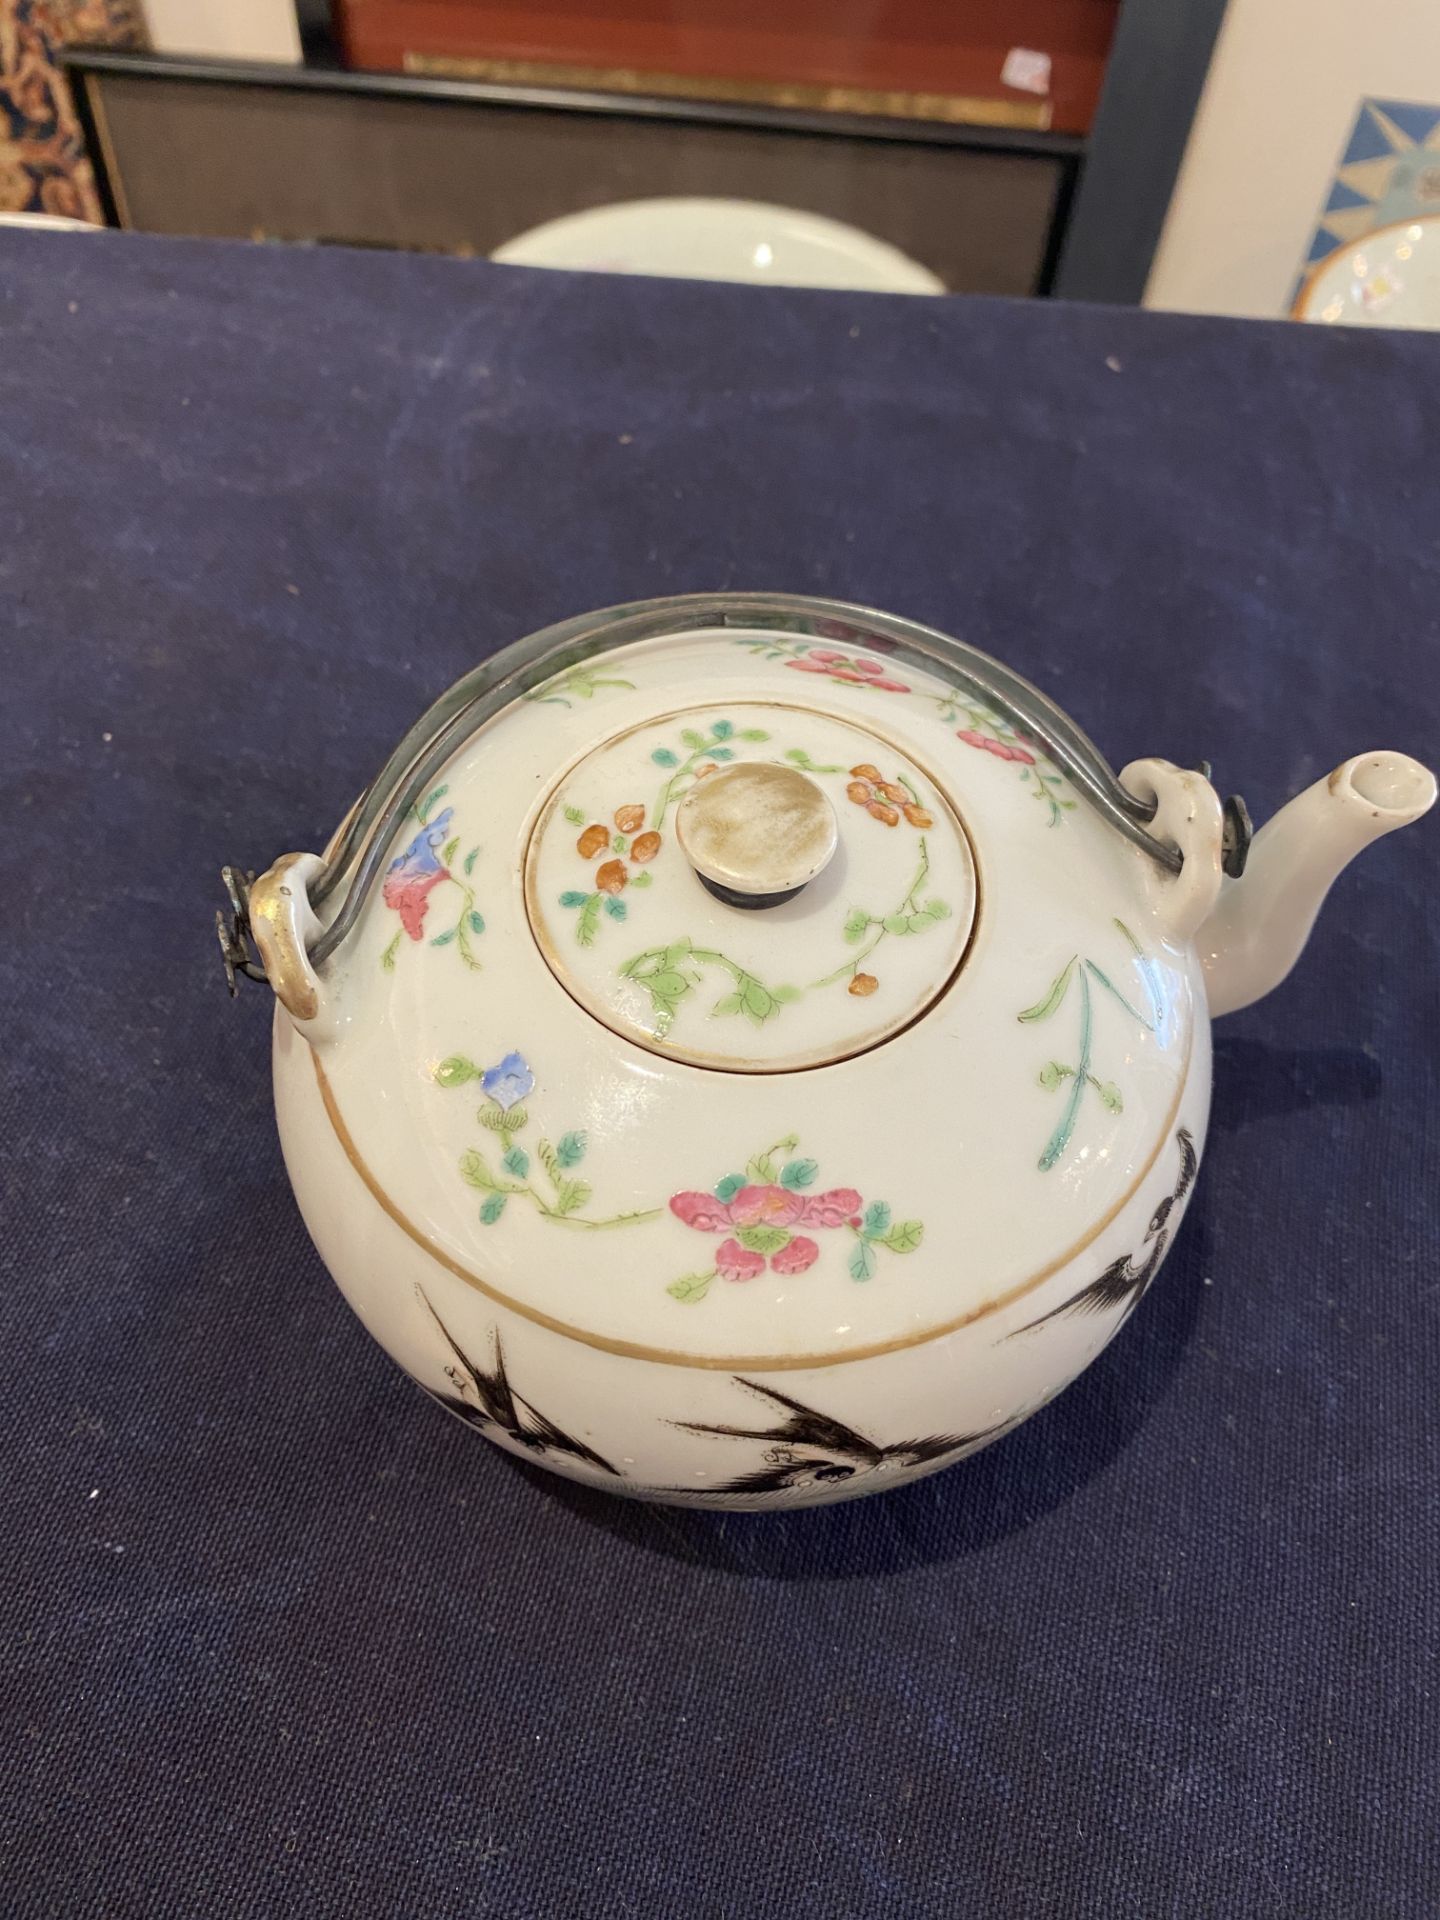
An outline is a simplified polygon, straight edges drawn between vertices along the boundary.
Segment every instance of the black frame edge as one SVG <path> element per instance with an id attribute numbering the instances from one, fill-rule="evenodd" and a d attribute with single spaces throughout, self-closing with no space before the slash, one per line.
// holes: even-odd
<path id="1" fill-rule="evenodd" d="M 1124 0 L 1079 191 L 1061 249 L 1053 290 L 1057 297 L 1135 306 L 1141 302 L 1227 6 L 1227 0 Z"/>

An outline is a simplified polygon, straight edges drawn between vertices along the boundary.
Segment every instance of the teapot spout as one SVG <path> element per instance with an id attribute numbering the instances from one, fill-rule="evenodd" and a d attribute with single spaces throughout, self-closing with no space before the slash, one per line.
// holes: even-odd
<path id="1" fill-rule="evenodd" d="M 1225 882 L 1215 906 L 1197 936 L 1212 1017 L 1243 1008 L 1267 994 L 1289 974 L 1303 948 L 1320 907 L 1336 877 L 1366 845 L 1422 816 L 1436 801 L 1435 775 L 1410 757 L 1393 751 L 1376 751 L 1354 757 L 1288 803 L 1256 835 L 1242 880 Z"/>

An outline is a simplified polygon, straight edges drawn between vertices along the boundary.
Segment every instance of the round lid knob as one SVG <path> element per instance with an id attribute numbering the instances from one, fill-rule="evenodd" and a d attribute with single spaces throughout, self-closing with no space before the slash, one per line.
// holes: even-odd
<path id="1" fill-rule="evenodd" d="M 676 837 L 692 868 L 713 894 L 735 907 L 754 908 L 772 907 L 792 898 L 828 864 L 837 849 L 838 829 L 834 807 L 815 781 L 795 767 L 771 762 L 738 763 L 693 786 L 676 811 Z"/>

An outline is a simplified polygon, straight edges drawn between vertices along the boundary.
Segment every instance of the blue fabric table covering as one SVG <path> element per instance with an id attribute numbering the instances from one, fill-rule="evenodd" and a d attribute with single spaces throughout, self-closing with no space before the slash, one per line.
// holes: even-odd
<path id="1" fill-rule="evenodd" d="M 1006 658 L 1059 697 L 1118 764 L 1141 752 L 1215 764 L 1260 817 L 1353 750 L 1440 748 L 1440 340 L 961 300 L 938 302 L 576 278 L 436 260 L 104 237 L 0 236 L 0 546 L 3 1080 L 0 1907 L 7 1916 L 224 1916 L 890 1920 L 890 1916 L 1432 1920 L 1440 1905 L 1436 1459 L 1440 822 L 1385 841 L 1344 878 L 1291 984 L 1222 1027 L 1210 1148 L 1184 1232 L 1143 1310 L 1080 1384 L 992 1452 L 911 1489 L 819 1513 L 727 1517 L 639 1508 L 516 1466 L 435 1410 L 370 1343 L 325 1277 L 289 1199 L 269 1109 L 266 993 L 226 1003 L 211 928 L 219 865 L 319 843 L 413 715 L 485 652 L 566 613 L 651 594 L 729 586 L 828 592 L 930 621 Z"/>

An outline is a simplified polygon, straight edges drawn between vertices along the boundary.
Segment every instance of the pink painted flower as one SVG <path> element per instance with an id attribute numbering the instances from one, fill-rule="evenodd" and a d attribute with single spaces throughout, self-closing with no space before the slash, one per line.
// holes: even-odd
<path id="1" fill-rule="evenodd" d="M 765 1263 L 764 1256 L 757 1252 L 744 1248 L 732 1237 L 723 1241 L 717 1250 L 716 1259 L 716 1269 L 722 1278 L 728 1281 L 746 1281 L 752 1279 L 764 1269 Z"/>
<path id="2" fill-rule="evenodd" d="M 793 658 L 784 663 L 795 670 L 822 674 L 839 681 L 887 691 L 906 692 L 911 690 L 908 685 L 888 677 L 881 663 L 864 656 L 852 656 L 824 648 L 810 648 L 804 656 Z"/>
<path id="3" fill-rule="evenodd" d="M 857 1190 L 846 1188 L 836 1188 L 806 1199 L 801 1217 L 803 1225 L 833 1228 L 844 1226 L 861 1208 L 861 1196 Z"/>
<path id="4" fill-rule="evenodd" d="M 770 1257 L 770 1266 L 774 1272 L 785 1275 L 798 1274 L 806 1271 L 813 1265 L 819 1254 L 818 1244 L 807 1236 L 795 1234 L 786 1245 Z"/>
<path id="5" fill-rule="evenodd" d="M 732 1224 L 730 1208 L 712 1194 L 693 1191 L 685 1191 L 672 1196 L 669 1202 L 670 1211 L 685 1224 L 703 1232 L 723 1232 Z"/>
<path id="6" fill-rule="evenodd" d="M 386 873 L 382 888 L 384 904 L 399 913 L 404 931 L 413 942 L 421 940 L 430 891 L 450 875 L 441 858 L 441 850 L 448 836 L 453 809 L 447 808 L 433 820 L 424 824 L 410 845 L 392 861 Z"/>
<path id="7" fill-rule="evenodd" d="M 1001 740 L 972 729 L 957 731 L 957 737 L 971 746 L 987 751 L 1004 760 L 1030 765 L 1035 765 L 1035 756 L 1025 748 L 1015 743 Z"/>
<path id="8" fill-rule="evenodd" d="M 744 1186 L 734 1196 L 729 1204 L 729 1221 L 738 1226 L 764 1225 L 786 1227 L 801 1220 L 805 1214 L 806 1202 L 802 1195 L 775 1184 Z"/>

